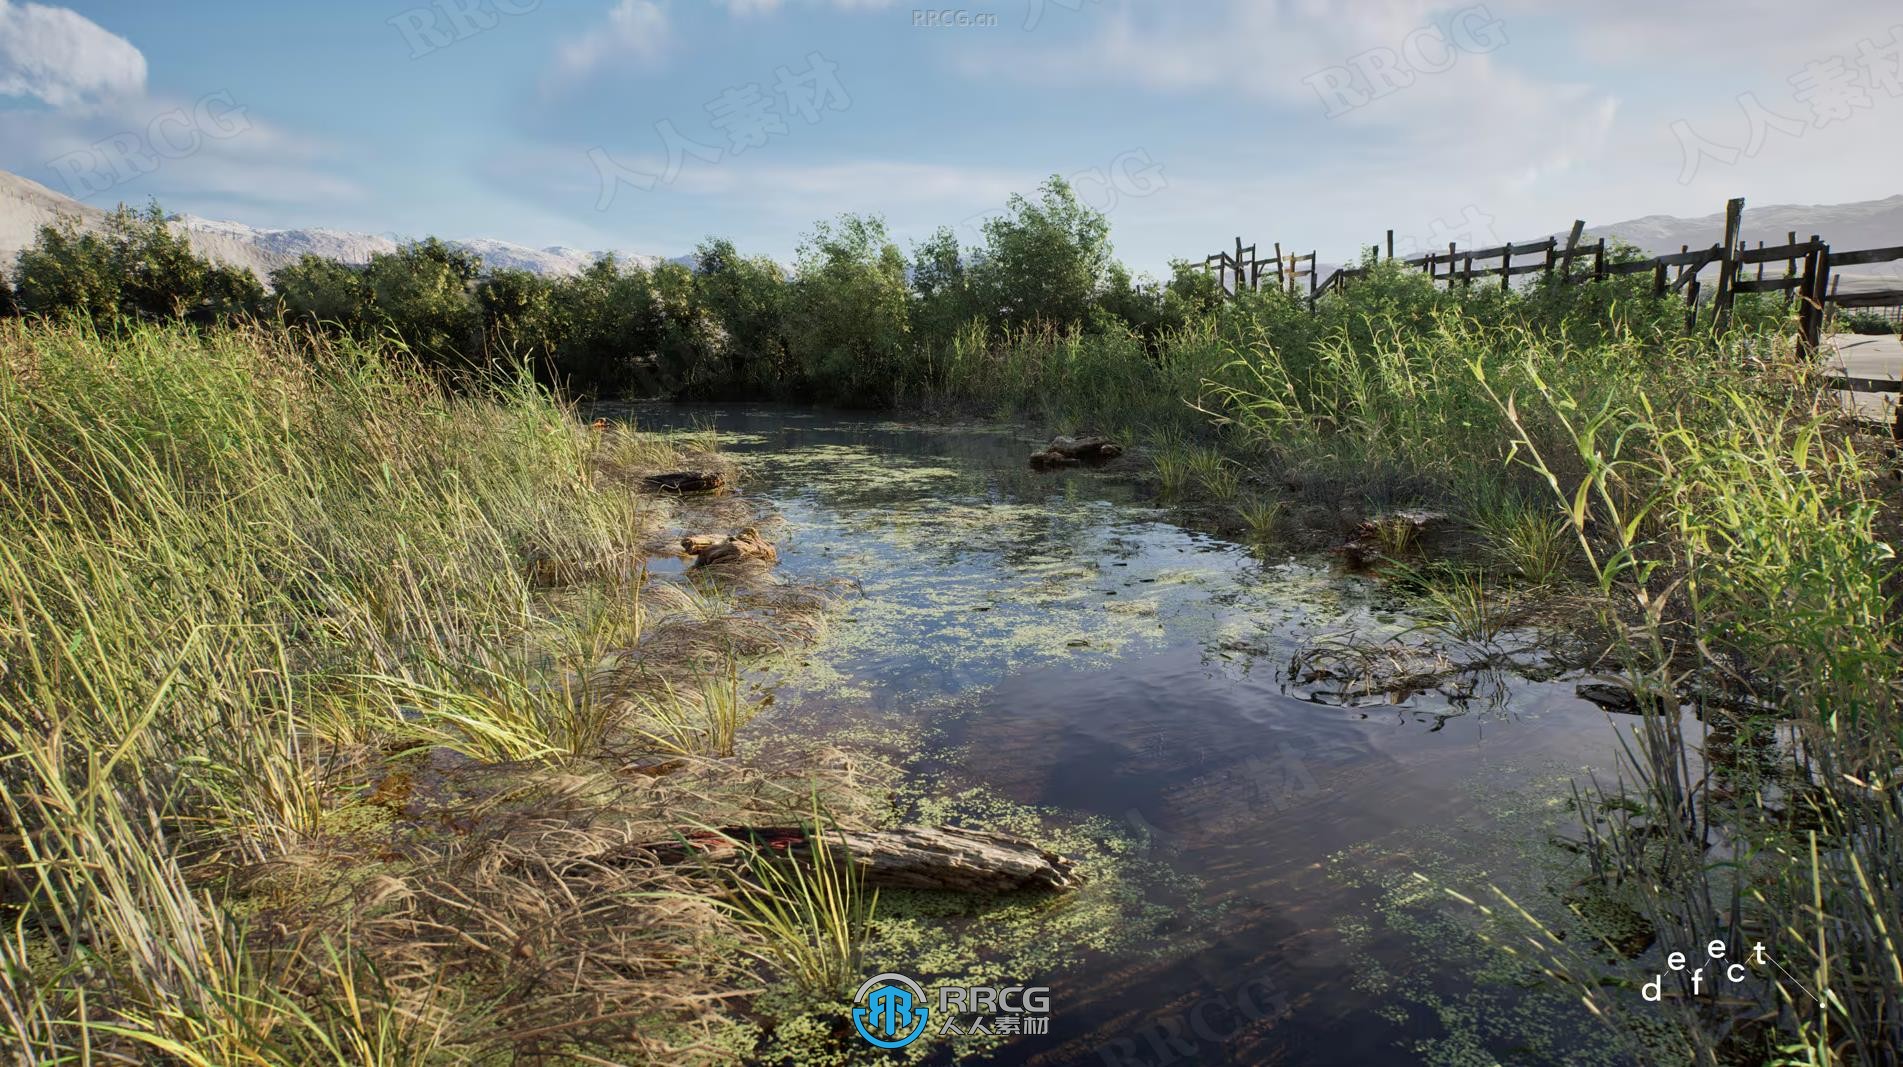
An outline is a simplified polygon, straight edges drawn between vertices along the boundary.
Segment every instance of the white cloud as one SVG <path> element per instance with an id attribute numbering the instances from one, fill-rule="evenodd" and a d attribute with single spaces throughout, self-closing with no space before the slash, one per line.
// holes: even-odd
<path id="1" fill-rule="evenodd" d="M 671 36 L 668 10 L 658 0 L 620 0 L 609 13 L 605 25 L 561 45 L 557 53 L 553 84 L 571 83 L 587 77 L 610 61 L 631 58 L 648 63 L 658 62 L 664 55 Z"/>
<path id="2" fill-rule="evenodd" d="M 361 195 L 356 185 L 318 168 L 324 154 L 315 143 L 262 121 L 229 92 L 213 91 L 195 100 L 147 92 L 147 60 L 135 45 L 66 8 L 0 0 L 0 96 L 32 98 L 48 106 L 0 108 L 0 166 L 43 181 L 57 190 L 100 204 L 158 196 L 167 201 L 221 193 L 258 202 L 307 203 L 334 202 Z"/>
<path id="3" fill-rule="evenodd" d="M 143 54 L 129 42 L 69 9 L 32 3 L 12 3 L 0 0 L 0 95 L 32 97 L 59 109 L 96 106 L 103 102 L 142 94 L 148 69 Z"/>
<path id="4" fill-rule="evenodd" d="M 670 0 L 619 0 L 608 14 L 605 24 L 559 45 L 552 69 L 543 77 L 542 88 L 545 97 L 582 81 L 613 62 L 630 59 L 650 66 L 660 64 L 675 43 Z M 716 4 L 738 18 L 776 12 L 790 0 L 715 0 Z M 888 7 L 894 0 L 804 0 L 809 3 L 844 10 L 870 10 Z"/>

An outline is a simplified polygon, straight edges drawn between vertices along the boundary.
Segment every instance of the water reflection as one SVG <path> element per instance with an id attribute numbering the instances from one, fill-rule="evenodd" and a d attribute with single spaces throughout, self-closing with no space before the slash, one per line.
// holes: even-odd
<path id="1" fill-rule="evenodd" d="M 799 578 L 855 578 L 862 588 L 824 645 L 781 670 L 776 716 L 823 731 L 874 722 L 917 741 L 916 772 L 985 786 L 1017 801 L 1114 819 L 1200 884 L 1204 903 L 1220 907 L 1219 929 L 1197 931 L 1211 947 L 1199 953 L 1096 960 L 1081 972 L 1047 978 L 1056 990 L 1051 1037 L 1013 1043 L 999 1062 L 1150 1064 L 1193 1062 L 1414 1063 L 1437 1040 L 1523 1050 L 1564 1042 L 1583 1019 L 1541 1019 L 1538 1040 L 1516 1031 L 1535 1025 L 1510 1016 L 1482 1024 L 1422 1008 L 1476 996 L 1458 958 L 1424 955 L 1420 937 L 1365 918 L 1393 900 L 1392 879 L 1443 861 L 1504 879 L 1539 876 L 1524 854 L 1527 820 L 1559 817 L 1476 791 L 1524 787 L 1611 762 L 1613 739 L 1602 714 L 1572 698 L 1570 685 L 1528 682 L 1501 668 L 1444 672 L 1416 686 L 1355 691 L 1345 669 L 1305 678 L 1303 655 L 1324 634 L 1354 633 L 1357 646 L 1400 640 L 1413 625 L 1366 582 L 1312 561 L 1268 558 L 1175 524 L 1126 468 L 1033 473 L 1024 463 L 1035 439 L 1000 427 L 920 427 L 830 413 L 771 408 L 639 408 L 627 413 L 648 428 L 714 427 L 748 467 L 743 491 L 787 518 L 782 569 Z M 1464 829 L 1431 856 L 1418 846 L 1453 826 Z M 1413 974 L 1405 986 L 1369 976 Z"/>

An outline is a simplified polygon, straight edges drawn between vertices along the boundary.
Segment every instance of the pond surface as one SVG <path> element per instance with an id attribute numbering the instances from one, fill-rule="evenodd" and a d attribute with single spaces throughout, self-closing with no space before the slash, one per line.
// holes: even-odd
<path id="1" fill-rule="evenodd" d="M 1605 714 L 1573 696 L 1572 683 L 1493 678 L 1465 701 L 1430 692 L 1355 707 L 1328 700 L 1287 677 L 1296 650 L 1334 634 L 1375 642 L 1407 633 L 1415 621 L 1372 580 L 1340 573 L 1327 562 L 1245 547 L 1182 526 L 1127 459 L 1104 469 L 1033 473 L 1024 459 L 1038 441 L 1012 429 L 927 427 L 790 407 L 636 407 L 634 420 L 648 430 L 712 426 L 745 467 L 744 495 L 786 520 L 777 537 L 787 578 L 858 582 L 825 641 L 779 680 L 774 715 L 790 726 L 891 739 L 910 746 L 909 771 L 943 789 L 979 787 L 1020 804 L 1114 822 L 1143 854 L 1177 873 L 1182 949 L 1102 954 L 1058 973 L 1007 977 L 1052 987 L 1050 1036 L 1015 1040 L 990 1056 L 994 1062 L 1055 1064 L 1589 1062 L 1592 1026 L 1560 996 L 1537 997 L 1466 935 L 1471 913 L 1435 886 L 1479 895 L 1491 883 L 1541 897 L 1557 875 L 1547 838 L 1566 829 L 1568 781 L 1585 772 L 1610 773 L 1617 740 Z"/>

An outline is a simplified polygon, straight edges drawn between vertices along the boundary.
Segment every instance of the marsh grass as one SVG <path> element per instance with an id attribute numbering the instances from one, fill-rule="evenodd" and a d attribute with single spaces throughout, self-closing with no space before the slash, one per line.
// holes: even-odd
<path id="1" fill-rule="evenodd" d="M 757 851 L 748 866 L 748 877 L 734 896 L 718 903 L 753 940 L 749 952 L 804 994 L 822 1002 L 835 1002 L 850 990 L 861 972 L 861 956 L 879 902 L 876 888 L 869 893 L 850 855 L 821 831 L 828 823 L 816 806 L 805 827 L 808 845 L 801 861 Z"/>
<path id="2" fill-rule="evenodd" d="M 695 670 L 663 659 L 667 649 L 780 647 L 816 630 L 824 597 L 757 579 L 720 599 L 650 581 L 642 564 L 670 506 L 635 492 L 635 478 L 662 465 L 721 462 L 615 425 L 592 428 L 523 377 L 445 386 L 409 366 L 403 352 L 270 330 L 33 323 L 0 321 L 0 850 L 0 1041 L 25 1062 L 414 1063 L 571 1054 L 609 1040 L 658 1060 L 706 1029 L 712 964 L 689 951 L 718 917 L 705 907 L 641 903 L 668 875 L 585 865 L 618 834 L 662 834 L 675 813 L 716 802 L 672 788 L 633 795 L 594 768 L 627 728 L 611 710 Z M 658 655 L 644 674 L 614 669 L 613 659 L 650 646 Z M 755 798 L 773 794 L 735 767 L 726 769 Z M 536 974 L 560 959 L 560 983 Z"/>
<path id="3" fill-rule="evenodd" d="M 1763 943 L 1782 969 L 1737 989 L 1721 1004 L 1667 995 L 1688 1058 L 1708 1064 L 1746 1059 L 1805 1064 L 1882 1063 L 1903 1043 L 1903 954 L 1898 953 L 1896 883 L 1903 874 L 1903 794 L 1895 779 L 1903 738 L 1897 713 L 1899 659 L 1890 612 L 1896 556 L 1882 534 L 1871 461 L 1825 410 L 1796 395 L 1701 389 L 1705 409 L 1585 401 L 1570 389 L 1531 373 L 1528 389 L 1495 393 L 1526 464 L 1544 478 L 1567 515 L 1576 548 L 1625 622 L 1621 654 L 1634 692 L 1689 694 L 1700 722 L 1691 730 L 1656 702 L 1631 733 L 1621 783 L 1582 791 L 1581 811 L 1616 813 L 1582 821 L 1588 887 L 1628 898 L 1666 946 L 1721 939 L 1732 945 Z M 1577 983 L 1588 1006 L 1614 1026 L 1628 1010 L 1594 982 L 1595 969 L 1546 926 L 1526 916 L 1552 972 Z M 1562 429 L 1564 453 L 1541 443 L 1529 428 L 1537 411 Z"/>
<path id="4" fill-rule="evenodd" d="M 1417 568 L 1397 567 L 1404 576 L 1399 581 L 1415 599 L 1421 628 L 1470 645 L 1486 647 L 1495 645 L 1502 633 L 1513 625 L 1517 617 L 1513 599 L 1507 591 L 1498 588 L 1481 570 L 1430 564 Z"/>
<path id="5" fill-rule="evenodd" d="M 1193 472 L 1183 453 L 1175 448 L 1157 453 L 1151 460 L 1159 485 L 1159 491 L 1164 500 L 1177 500 L 1182 498 L 1193 481 Z"/>
<path id="6" fill-rule="evenodd" d="M 1259 542 L 1273 540 L 1285 508 L 1282 500 L 1257 496 L 1249 496 L 1236 506 L 1236 515 L 1241 520 L 1251 539 Z"/>
<path id="7" fill-rule="evenodd" d="M 698 680 L 686 692 L 666 683 L 660 696 L 637 696 L 641 714 L 634 730 L 658 750 L 681 756 L 733 757 L 740 730 L 760 712 L 762 705 L 744 697 L 738 661 L 729 657 L 725 668 Z"/>

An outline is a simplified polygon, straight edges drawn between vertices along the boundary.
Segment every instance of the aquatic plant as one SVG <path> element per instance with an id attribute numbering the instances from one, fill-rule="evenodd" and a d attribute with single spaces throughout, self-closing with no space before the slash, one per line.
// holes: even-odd
<path id="1" fill-rule="evenodd" d="M 748 866 L 749 881 L 744 882 L 733 898 L 716 902 L 742 929 L 756 939 L 747 950 L 812 998 L 836 998 L 848 993 L 860 973 L 860 960 L 868 930 L 877 911 L 878 891 L 866 891 L 861 874 L 844 848 L 827 840 L 822 828 L 830 823 L 816 807 L 805 829 L 806 846 L 800 859 L 794 860 L 763 850 L 756 852 Z"/>
<path id="2" fill-rule="evenodd" d="M 1268 540 L 1273 537 L 1284 510 L 1283 501 L 1273 498 L 1252 496 L 1244 499 L 1236 508 L 1236 514 L 1247 529 L 1251 538 L 1258 541 Z"/>

